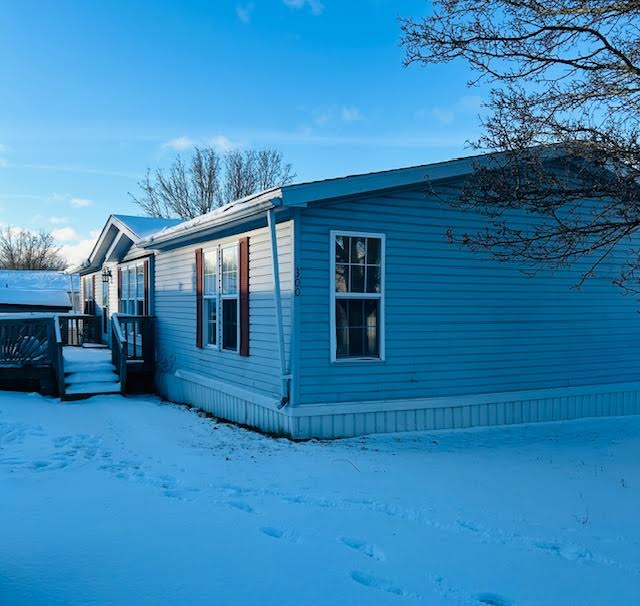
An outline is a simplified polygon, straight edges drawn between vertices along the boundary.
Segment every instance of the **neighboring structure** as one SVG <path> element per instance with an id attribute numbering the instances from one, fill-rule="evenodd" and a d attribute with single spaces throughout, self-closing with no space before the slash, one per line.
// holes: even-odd
<path id="1" fill-rule="evenodd" d="M 66 313 L 74 310 L 74 300 L 77 306 L 78 294 L 78 281 L 61 271 L 0 270 L 0 313 L 19 313 L 38 312 Z"/>
<path id="2" fill-rule="evenodd" d="M 99 313 L 101 295 L 97 291 L 101 273 L 111 262 L 121 278 L 110 287 L 106 321 L 116 308 L 129 313 L 150 313 L 156 317 L 156 387 L 161 395 L 173 401 L 191 404 L 225 419 L 296 438 L 353 436 L 366 433 L 552 420 L 585 416 L 640 413 L 640 320 L 635 299 L 622 296 L 609 279 L 594 277 L 577 291 L 580 267 L 526 277 L 514 263 L 496 263 L 486 256 L 448 244 L 445 232 L 452 227 L 471 231 L 482 226 L 482 218 L 442 201 L 473 169 L 473 158 L 450 162 L 286 186 L 257 194 L 176 226 L 153 219 L 110 218 L 82 274 L 85 308 Z"/>

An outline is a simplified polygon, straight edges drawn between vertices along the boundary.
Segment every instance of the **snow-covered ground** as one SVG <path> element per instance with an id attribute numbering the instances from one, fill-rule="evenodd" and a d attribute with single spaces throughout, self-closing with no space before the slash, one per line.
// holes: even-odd
<path id="1" fill-rule="evenodd" d="M 154 399 L 107 396 L 64 405 L 40 396 L 0 393 L 0 605 L 68 605 L 314 605 L 443 604 L 466 605 L 630 605 L 640 603 L 640 417 L 612 418 L 501 428 L 376 436 L 341 441 L 296 443 L 272 439 L 203 417 L 190 410 Z"/>

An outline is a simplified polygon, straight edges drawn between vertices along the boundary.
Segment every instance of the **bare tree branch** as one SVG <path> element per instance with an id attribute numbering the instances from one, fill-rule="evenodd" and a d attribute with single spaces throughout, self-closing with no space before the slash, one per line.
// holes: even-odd
<path id="1" fill-rule="evenodd" d="M 175 217 L 190 219 L 208 212 L 219 206 L 272 187 L 290 183 L 294 177 L 290 164 L 284 162 L 281 152 L 272 149 L 258 150 L 232 150 L 221 157 L 214 148 L 197 148 L 186 162 L 179 154 L 167 171 L 158 168 L 153 175 L 148 170 L 144 179 L 138 183 L 142 195 L 129 194 L 134 203 L 146 214 L 157 217 Z"/>
<path id="2" fill-rule="evenodd" d="M 580 262 L 583 282 L 598 271 L 612 271 L 604 262 L 635 234 L 640 224 L 640 1 L 574 0 L 437 0 L 431 17 L 401 20 L 406 63 L 431 64 L 463 59 L 477 74 L 470 86 L 485 78 L 492 86 L 483 136 L 473 144 L 479 149 L 501 153 L 492 160 L 483 161 L 455 198 L 455 204 L 480 212 L 488 219 L 486 228 L 476 233 L 456 234 L 450 229 L 448 239 L 491 254 L 500 261 L 516 259 L 534 268 L 548 265 L 556 267 Z M 629 255 L 627 267 L 614 281 L 628 288 L 640 287 L 640 266 L 636 252 Z"/>
<path id="3" fill-rule="evenodd" d="M 0 269 L 23 270 L 64 270 L 67 265 L 66 260 L 60 255 L 60 249 L 55 243 L 53 236 L 45 231 L 35 232 L 13 228 L 8 226 L 0 229 Z"/>

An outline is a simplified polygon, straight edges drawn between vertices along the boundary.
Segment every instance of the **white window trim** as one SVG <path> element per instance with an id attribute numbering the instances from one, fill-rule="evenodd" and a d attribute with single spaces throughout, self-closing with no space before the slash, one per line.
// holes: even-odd
<path id="1" fill-rule="evenodd" d="M 220 351 L 235 353 L 239 353 L 240 343 L 240 250 L 239 241 L 225 245 L 220 245 L 219 250 L 218 264 L 219 270 L 219 291 L 220 327 Z M 223 300 L 236 300 L 236 348 L 232 349 L 223 347 L 224 311 Z M 224 294 L 223 289 L 223 256 L 224 250 L 227 250 L 235 248 L 236 254 L 236 294 Z"/>
<path id="2" fill-rule="evenodd" d="M 220 342 L 219 334 L 220 330 L 219 299 L 220 284 L 219 267 L 219 246 L 216 246 L 215 248 L 204 250 L 202 256 L 202 299 L 201 304 L 202 328 L 202 338 L 205 348 L 217 350 Z M 214 295 L 205 295 L 205 275 L 206 255 L 215 255 L 216 279 L 216 291 Z M 215 343 L 209 343 L 207 338 L 208 330 L 208 319 L 205 313 L 205 304 L 207 300 L 215 300 L 216 320 Z"/>
<path id="3" fill-rule="evenodd" d="M 238 241 L 226 244 L 220 244 L 214 247 L 203 251 L 202 272 L 202 280 L 203 290 L 201 314 L 203 319 L 202 326 L 202 338 L 205 349 L 215 350 L 222 353 L 238 354 L 240 350 L 240 268 L 239 260 L 240 254 L 240 243 Z M 236 342 L 237 344 L 235 349 L 223 348 L 223 300 L 237 300 L 237 335 Z M 223 274 L 222 269 L 222 258 L 224 249 L 236 249 L 237 258 L 237 291 L 235 295 L 223 294 L 222 289 Z M 204 278 L 205 254 L 215 254 L 216 260 L 216 272 L 217 290 L 214 296 L 205 297 L 204 290 Z M 205 299 L 215 299 L 216 303 L 216 344 L 207 343 L 207 324 L 205 316 Z"/>
<path id="4" fill-rule="evenodd" d="M 145 269 L 144 262 L 133 262 L 120 266 L 119 265 L 122 277 L 122 289 L 121 296 L 125 291 L 125 278 L 126 276 L 127 292 L 127 298 L 121 297 L 119 303 L 120 307 L 125 301 L 128 309 L 130 301 L 133 301 L 135 310 L 133 314 L 128 311 L 122 313 L 126 315 L 137 315 L 137 304 L 140 300 L 144 309 L 144 303 L 145 303 L 144 288 L 145 282 L 144 273 Z M 134 278 L 133 283 L 136 293 L 134 297 L 131 297 L 130 289 L 129 274 L 130 270 L 134 270 Z M 142 292 L 139 296 L 137 292 L 138 280 L 138 274 L 139 270 L 143 275 L 142 286 Z M 145 309 L 144 310 L 145 314 L 149 315 L 149 310 Z"/>
<path id="5" fill-rule="evenodd" d="M 339 230 L 330 230 L 330 266 L 329 270 L 330 276 L 330 359 L 332 363 L 340 363 L 384 362 L 386 358 L 385 337 L 385 308 L 386 286 L 385 282 L 386 264 L 386 237 L 384 233 L 379 233 Z M 337 236 L 376 238 L 381 239 L 381 293 L 343 293 L 337 296 L 336 289 L 336 272 L 335 241 Z M 337 358 L 336 325 L 336 298 L 372 299 L 380 301 L 379 350 L 379 357 L 351 357 Z"/>

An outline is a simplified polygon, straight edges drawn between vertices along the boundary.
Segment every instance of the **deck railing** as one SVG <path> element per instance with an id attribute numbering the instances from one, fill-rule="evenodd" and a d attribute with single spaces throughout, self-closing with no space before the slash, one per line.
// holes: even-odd
<path id="1" fill-rule="evenodd" d="M 56 315 L 9 314 L 4 317 L 0 314 L 0 387 L 7 389 L 37 389 L 45 393 L 56 393 L 60 388 L 60 373 L 63 373 L 61 358 L 62 352 L 62 338 L 56 327 Z"/>
<path id="2" fill-rule="evenodd" d="M 62 314 L 59 316 L 62 341 L 65 346 L 81 346 L 86 343 L 99 343 L 101 339 L 101 332 L 100 317 L 92 315 L 82 314 Z"/>
<path id="3" fill-rule="evenodd" d="M 112 315 L 111 322 L 112 332 L 111 347 L 113 364 L 120 377 L 121 389 L 122 393 L 126 393 L 129 371 L 135 371 L 136 374 L 148 377 L 153 375 L 155 359 L 155 325 L 153 316 L 144 316 L 130 315 L 117 313 Z"/>
<path id="4" fill-rule="evenodd" d="M 62 398 L 65 393 L 65 379 L 63 352 L 63 348 L 64 344 L 62 336 L 61 325 L 59 316 L 54 316 L 53 321 L 53 339 L 51 339 L 52 356 L 54 363 L 54 369 L 59 398 Z"/>
<path id="5" fill-rule="evenodd" d="M 51 363 L 51 356 L 50 343 L 52 335 L 52 316 L 34 317 L 20 317 L 0 318 L 0 365 L 4 367 L 15 367 L 45 365 Z"/>

